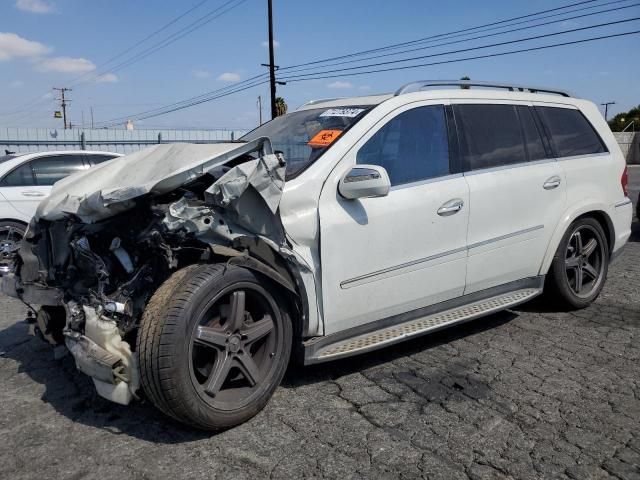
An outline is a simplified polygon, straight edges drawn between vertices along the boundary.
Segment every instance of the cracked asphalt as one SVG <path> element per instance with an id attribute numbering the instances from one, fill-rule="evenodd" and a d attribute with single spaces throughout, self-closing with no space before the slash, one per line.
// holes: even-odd
<path id="1" fill-rule="evenodd" d="M 39 340 L 27 336 L 22 304 L 3 297 L 0 303 L 0 477 L 10 479 L 53 478 L 68 479 L 155 478 L 307 478 L 560 479 L 640 479 L 640 225 L 636 222 L 631 243 L 611 269 L 605 289 L 595 304 L 578 312 L 556 312 L 542 300 L 439 333 L 359 357 L 312 367 L 291 369 L 265 410 L 246 424 L 217 435 L 190 430 L 166 418 L 144 402 L 123 408 L 97 397 L 89 379 L 76 371 L 69 357 L 54 361 L 51 349 Z"/>

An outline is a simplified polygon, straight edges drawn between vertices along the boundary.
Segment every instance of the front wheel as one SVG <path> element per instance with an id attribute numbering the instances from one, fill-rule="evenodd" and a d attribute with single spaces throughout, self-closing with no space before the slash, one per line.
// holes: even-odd
<path id="1" fill-rule="evenodd" d="M 204 429 L 214 430 L 228 428 L 250 419 L 264 407 L 283 378 L 291 352 L 292 328 L 290 319 L 276 291 L 267 280 L 244 268 L 217 264 L 191 266 L 177 272 L 164 283 L 151 299 L 143 315 L 137 341 L 142 384 L 145 393 L 160 410 L 182 422 Z"/>
<path id="2" fill-rule="evenodd" d="M 606 236 L 599 222 L 589 216 L 575 220 L 565 234 L 554 257 L 549 275 L 550 286 L 558 299 L 567 307 L 578 309 L 587 307 L 598 297 L 604 285 L 608 273 L 609 251 Z"/>

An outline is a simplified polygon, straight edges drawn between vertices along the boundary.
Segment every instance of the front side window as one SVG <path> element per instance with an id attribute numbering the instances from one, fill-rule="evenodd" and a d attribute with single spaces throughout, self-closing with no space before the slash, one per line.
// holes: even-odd
<path id="1" fill-rule="evenodd" d="M 7 187 L 13 187 L 34 186 L 35 184 L 33 174 L 30 163 L 26 163 L 15 169 L 5 176 L 0 184 Z"/>
<path id="2" fill-rule="evenodd" d="M 346 131 L 366 115 L 373 107 L 372 105 L 362 106 L 329 107 L 298 111 L 282 116 L 260 126 L 242 137 L 240 141 L 250 141 L 262 137 L 270 138 L 274 150 L 282 152 L 287 164 L 286 171 L 287 179 L 294 177 L 313 163 Z"/>
<path id="3" fill-rule="evenodd" d="M 464 168 L 468 171 L 516 164 L 526 162 L 527 158 L 523 133 L 515 106 L 511 105 L 491 104 L 463 104 L 453 106 L 458 127 L 462 130 L 462 147 Z"/>
<path id="4" fill-rule="evenodd" d="M 357 153 L 356 163 L 378 165 L 384 167 L 388 172 L 392 186 L 409 183 L 446 175 L 450 173 L 448 138 L 444 105 L 434 105 L 415 108 L 404 112 L 396 116 L 373 135 Z"/>
<path id="5" fill-rule="evenodd" d="M 84 162 L 81 155 L 55 155 L 57 156 L 45 157 L 36 159 L 31 162 L 35 176 L 37 185 L 44 186 L 50 186 L 62 179 L 72 174 L 86 169 L 87 167 Z"/>
<path id="6" fill-rule="evenodd" d="M 607 151 L 603 143 L 592 126 L 579 110 L 555 107 L 536 107 L 537 110 L 549 133 L 557 155 L 559 157 L 564 157 L 589 154 L 602 153 Z"/>

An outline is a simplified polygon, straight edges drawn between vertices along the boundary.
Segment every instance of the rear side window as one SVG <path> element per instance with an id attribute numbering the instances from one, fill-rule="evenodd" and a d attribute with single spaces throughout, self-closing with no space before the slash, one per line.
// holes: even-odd
<path id="1" fill-rule="evenodd" d="M 454 105 L 457 125 L 461 129 L 463 162 L 465 170 L 475 170 L 527 162 L 523 133 L 515 106 L 511 105 L 472 104 Z"/>
<path id="2" fill-rule="evenodd" d="M 33 174 L 30 164 L 31 163 L 27 163 L 15 169 L 5 176 L 0 183 L 3 186 L 10 187 L 31 186 L 35 185 Z"/>
<path id="3" fill-rule="evenodd" d="M 45 157 L 36 159 L 31 162 L 36 179 L 37 185 L 44 186 L 50 186 L 62 179 L 72 174 L 87 168 L 83 160 L 81 155 L 55 155 L 57 156 Z"/>
<path id="4" fill-rule="evenodd" d="M 548 131 L 556 153 L 558 157 L 564 157 L 589 154 L 602 153 L 607 151 L 602 141 L 592 126 L 579 110 L 555 107 L 536 107 L 537 110 Z"/>
<path id="5" fill-rule="evenodd" d="M 533 116 L 533 113 L 530 107 L 518 106 L 518 113 L 521 121 L 525 144 L 526 149 L 529 161 L 534 161 L 547 158 L 547 154 L 545 148 L 540 131 L 539 131 Z"/>
<path id="6" fill-rule="evenodd" d="M 392 185 L 404 184 L 450 174 L 448 138 L 444 106 L 440 105 L 434 105 L 411 109 L 396 116 L 373 135 L 357 153 L 356 164 L 370 164 L 382 166 L 387 170 Z"/>

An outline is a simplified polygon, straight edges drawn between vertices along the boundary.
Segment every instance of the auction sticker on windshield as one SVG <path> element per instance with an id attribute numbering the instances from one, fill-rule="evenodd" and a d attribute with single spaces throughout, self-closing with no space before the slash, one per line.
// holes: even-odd
<path id="1" fill-rule="evenodd" d="M 329 109 L 318 116 L 323 117 L 348 117 L 352 118 L 357 116 L 365 110 L 361 108 L 335 108 L 333 109 Z"/>
<path id="2" fill-rule="evenodd" d="M 326 147 L 335 141 L 342 132 L 341 130 L 320 130 L 307 144 L 312 147 Z"/>

